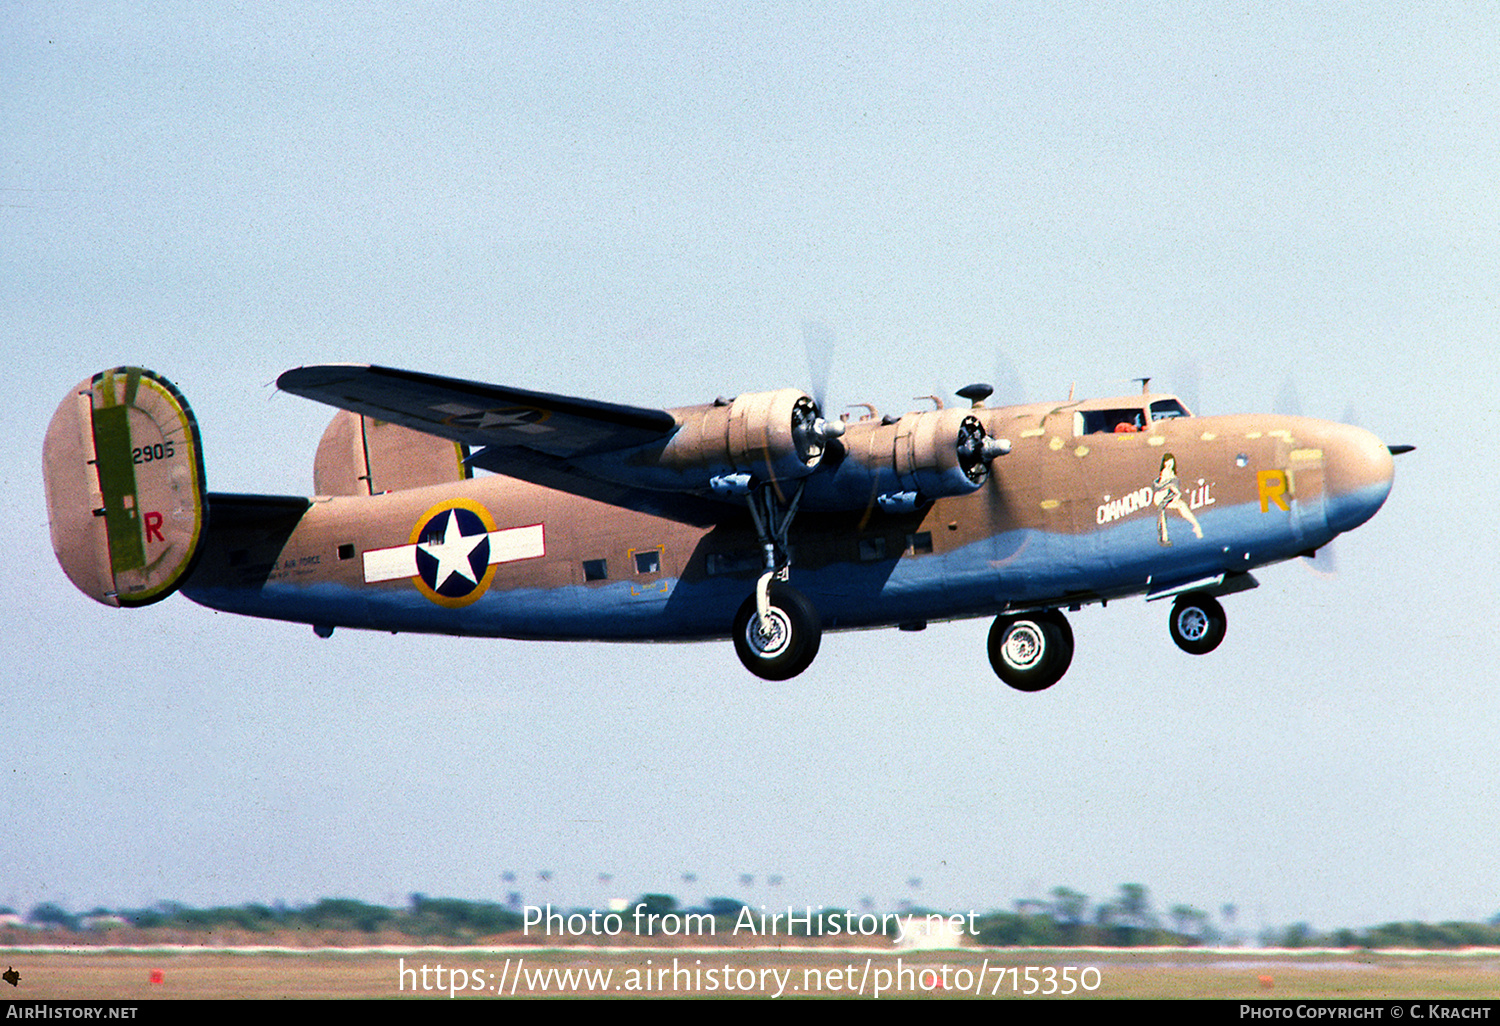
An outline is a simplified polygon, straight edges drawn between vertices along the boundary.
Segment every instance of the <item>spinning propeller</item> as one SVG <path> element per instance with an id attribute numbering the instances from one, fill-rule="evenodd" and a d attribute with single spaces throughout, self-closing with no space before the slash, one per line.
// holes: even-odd
<path id="1" fill-rule="evenodd" d="M 820 455 L 829 447 L 832 440 L 843 436 L 845 428 L 843 421 L 826 419 L 828 384 L 831 372 L 835 340 L 831 330 L 824 322 L 808 320 L 802 324 L 804 346 L 808 363 L 812 402 L 810 410 L 802 412 L 793 429 L 798 439 L 799 449 L 806 451 L 810 459 Z"/>

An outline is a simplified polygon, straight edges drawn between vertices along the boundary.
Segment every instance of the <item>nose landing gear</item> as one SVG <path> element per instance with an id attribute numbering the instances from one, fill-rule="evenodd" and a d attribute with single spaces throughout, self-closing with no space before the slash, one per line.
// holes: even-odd
<path id="1" fill-rule="evenodd" d="M 1223 640 L 1227 627 L 1227 618 L 1220 603 L 1212 596 L 1202 593 L 1189 593 L 1178 598 L 1174 604 L 1169 619 L 1169 628 L 1173 641 L 1184 651 L 1197 656 L 1213 651 Z"/>

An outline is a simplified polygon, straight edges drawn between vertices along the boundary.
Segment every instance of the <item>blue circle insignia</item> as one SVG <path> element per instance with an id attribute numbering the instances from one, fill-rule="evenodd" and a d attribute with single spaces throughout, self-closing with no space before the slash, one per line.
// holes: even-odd
<path id="1" fill-rule="evenodd" d="M 428 520 L 420 531 L 415 553 L 417 570 L 422 582 L 438 596 L 449 599 L 463 599 L 478 589 L 488 569 L 490 553 L 488 529 L 475 512 L 463 507 L 453 507 L 439 512 Z"/>

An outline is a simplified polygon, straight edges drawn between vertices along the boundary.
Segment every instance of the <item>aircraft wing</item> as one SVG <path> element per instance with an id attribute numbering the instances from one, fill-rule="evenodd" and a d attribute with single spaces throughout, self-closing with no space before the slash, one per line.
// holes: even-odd
<path id="1" fill-rule="evenodd" d="M 282 390 L 370 417 L 469 445 L 473 449 L 489 447 L 527 451 L 560 460 L 639 446 L 668 437 L 678 425 L 668 412 L 537 392 L 370 365 L 314 365 L 282 373 L 277 383 Z M 486 469 L 505 470 L 485 464 Z"/>
<path id="2" fill-rule="evenodd" d="M 318 365 L 287 371 L 277 380 L 281 389 L 375 419 L 468 445 L 470 465 L 588 499 L 699 526 L 749 515 L 746 497 L 771 484 L 781 501 L 822 512 L 867 511 L 875 501 L 885 510 L 908 511 L 940 498 L 972 494 L 988 480 L 990 461 L 1010 450 L 1004 439 L 989 439 L 977 413 L 959 408 L 915 412 L 890 423 L 860 422 L 849 426 L 825 420 L 813 398 L 795 388 L 750 393 L 671 411 L 633 407 L 368 365 Z M 797 499 L 786 498 L 793 482 Z"/>
<path id="3" fill-rule="evenodd" d="M 668 412 L 537 392 L 369 365 L 319 365 L 294 369 L 279 376 L 278 385 L 282 390 L 367 416 L 466 444 L 474 451 L 468 462 L 476 467 L 610 505 L 701 526 L 717 523 L 727 515 L 724 504 L 687 493 L 638 488 L 600 479 L 570 463 L 575 458 L 633 448 L 667 438 L 678 426 Z"/>
<path id="4" fill-rule="evenodd" d="M 468 461 L 473 466 L 558 491 L 622 508 L 701 527 L 713 526 L 740 512 L 722 502 L 688 492 L 655 490 L 628 486 L 584 473 L 564 460 L 548 457 L 520 448 L 490 446 L 472 455 Z"/>

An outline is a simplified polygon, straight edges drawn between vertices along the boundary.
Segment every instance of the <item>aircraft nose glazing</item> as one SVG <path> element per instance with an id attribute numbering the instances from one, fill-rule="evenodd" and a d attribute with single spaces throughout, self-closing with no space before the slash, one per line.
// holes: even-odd
<path id="1" fill-rule="evenodd" d="M 1336 532 L 1348 531 L 1368 520 L 1380 509 L 1392 488 L 1393 458 L 1388 448 L 1371 432 L 1345 425 L 1331 425 L 1323 443 L 1328 494 L 1328 524 Z"/>

